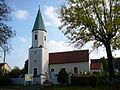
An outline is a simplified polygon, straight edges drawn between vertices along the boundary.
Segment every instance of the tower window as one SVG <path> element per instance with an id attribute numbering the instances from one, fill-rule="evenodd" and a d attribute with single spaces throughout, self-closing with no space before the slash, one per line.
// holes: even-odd
<path id="1" fill-rule="evenodd" d="M 35 40 L 37 40 L 37 35 L 35 35 Z"/>
<path id="2" fill-rule="evenodd" d="M 44 36 L 44 40 L 46 41 L 46 36 Z"/>
<path id="3" fill-rule="evenodd" d="M 34 75 L 37 75 L 37 68 L 34 68 Z"/>

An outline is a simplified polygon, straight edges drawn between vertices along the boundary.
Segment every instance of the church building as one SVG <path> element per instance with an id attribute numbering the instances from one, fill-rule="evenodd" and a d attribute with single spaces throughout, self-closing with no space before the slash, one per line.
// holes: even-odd
<path id="1" fill-rule="evenodd" d="M 50 69 L 52 72 L 53 70 L 55 74 L 58 74 L 61 69 L 64 68 L 66 68 L 64 69 L 68 72 L 66 73 L 73 73 L 77 74 L 77 75 L 81 73 L 85 73 L 86 71 L 86 73 L 90 71 L 89 68 L 90 70 L 89 65 L 90 65 L 89 58 L 89 50 L 78 50 L 76 51 L 71 51 L 61 52 L 53 53 L 49 53 L 49 61 Z"/>
<path id="2" fill-rule="evenodd" d="M 84 50 L 70 51 L 62 52 L 52 53 L 48 53 L 48 50 L 46 46 L 47 40 L 47 31 L 44 24 L 40 9 L 39 8 L 37 15 L 32 31 L 32 45 L 30 49 L 29 47 L 29 51 L 28 68 L 28 74 L 33 74 L 35 76 L 39 76 L 39 83 L 42 84 L 44 83 L 47 77 L 49 77 L 49 75 L 50 71 L 54 71 L 55 74 L 58 74 L 61 69 L 64 67 L 68 74 L 69 72 L 79 74 L 82 72 L 87 72 L 91 71 L 88 69 L 90 69 L 89 50 Z"/>

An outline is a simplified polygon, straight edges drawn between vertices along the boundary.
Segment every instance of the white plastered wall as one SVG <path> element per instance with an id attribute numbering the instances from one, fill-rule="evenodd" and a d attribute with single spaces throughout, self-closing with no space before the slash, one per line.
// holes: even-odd
<path id="1" fill-rule="evenodd" d="M 33 69 L 36 68 L 38 69 L 38 75 L 41 74 L 45 74 L 46 71 L 48 74 L 48 66 L 49 62 L 48 55 L 48 50 L 44 48 L 32 48 L 34 49 L 30 49 L 29 54 L 29 71 L 28 69 L 29 73 L 33 74 Z"/>
<path id="2" fill-rule="evenodd" d="M 46 47 L 46 40 L 45 40 L 47 37 L 46 32 L 41 30 L 35 30 L 37 31 L 33 31 L 32 34 L 32 45 L 33 47 L 37 47 L 41 46 Z M 37 40 L 35 40 L 35 35 L 37 35 Z"/>
<path id="3" fill-rule="evenodd" d="M 77 67 L 78 69 L 78 74 L 80 74 L 80 72 L 89 72 L 89 62 L 78 62 L 76 63 L 71 63 L 57 64 L 51 64 L 50 66 L 50 70 L 53 69 L 54 69 L 55 74 L 58 74 L 61 69 L 64 68 L 66 69 L 67 73 L 72 72 L 73 74 L 74 70 L 74 67 Z"/>

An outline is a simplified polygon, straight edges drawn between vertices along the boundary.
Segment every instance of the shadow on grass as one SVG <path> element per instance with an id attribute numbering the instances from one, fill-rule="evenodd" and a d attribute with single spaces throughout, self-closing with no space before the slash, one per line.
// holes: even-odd
<path id="1" fill-rule="evenodd" d="M 0 90 L 3 89 L 16 89 L 25 88 L 27 86 L 21 86 L 13 85 L 9 85 L 7 86 L 0 86 Z"/>
<path id="2" fill-rule="evenodd" d="M 120 84 L 116 84 L 114 85 L 100 85 L 95 87 L 97 88 L 94 88 L 90 86 L 64 86 L 60 85 L 52 86 L 48 86 L 44 87 L 44 89 L 42 90 L 115 90 L 113 89 L 118 90 L 119 90 L 120 86 Z"/>
<path id="3" fill-rule="evenodd" d="M 119 90 L 120 86 L 120 84 L 115 84 L 113 85 L 100 85 L 95 87 L 97 88 L 94 88 L 90 86 L 68 86 L 58 85 L 52 86 L 48 85 L 40 86 L 0 86 L 0 90 L 8 89 L 12 89 L 25 90 Z"/>

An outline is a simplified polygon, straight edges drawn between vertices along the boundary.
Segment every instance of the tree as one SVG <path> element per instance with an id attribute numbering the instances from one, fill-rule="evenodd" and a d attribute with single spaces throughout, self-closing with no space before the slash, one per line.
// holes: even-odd
<path id="1" fill-rule="evenodd" d="M 4 72 L 1 68 L 0 71 L 0 85 L 10 85 L 11 83 L 11 82 L 10 78 L 6 72 L 4 75 L 3 71 Z"/>
<path id="2" fill-rule="evenodd" d="M 8 52 L 9 54 L 11 49 L 12 49 L 11 45 L 7 44 L 3 44 L 0 46 L 3 52 L 3 63 L 7 62 L 6 61 L 6 56 Z"/>
<path id="3" fill-rule="evenodd" d="M 59 16 L 60 20 L 62 23 L 59 29 L 63 31 L 64 35 L 69 39 L 70 43 L 72 43 L 76 46 L 75 47 L 79 48 L 85 45 L 86 43 L 91 42 L 93 43 L 93 49 L 104 46 L 106 50 L 108 60 L 109 72 L 110 77 L 113 77 L 114 75 L 114 70 L 113 61 L 112 50 L 116 50 L 120 49 L 120 1 L 118 0 L 66 0 L 67 4 L 62 4 L 58 11 Z"/>
<path id="4" fill-rule="evenodd" d="M 24 69 L 19 69 L 19 67 L 15 66 L 13 70 L 12 68 L 12 70 L 9 74 L 10 77 L 17 77 L 24 76 L 25 72 Z"/>
<path id="5" fill-rule="evenodd" d="M 10 43 L 10 39 L 15 36 L 15 32 L 14 30 L 13 32 L 11 27 L 7 25 L 7 22 L 11 20 L 10 14 L 12 10 L 10 8 L 6 3 L 5 0 L 0 0 L 0 46 L 4 54 L 4 60 L 5 62 L 5 58 L 7 51 L 8 53 L 11 47 Z"/>
<path id="6" fill-rule="evenodd" d="M 102 64 L 103 68 L 103 72 L 107 73 L 108 71 L 108 62 L 104 57 L 100 59 L 100 61 Z"/>
<path id="7" fill-rule="evenodd" d="M 58 82 L 63 84 L 68 83 L 68 75 L 66 71 L 65 72 L 65 68 L 62 68 L 59 73 L 57 78 Z"/>

